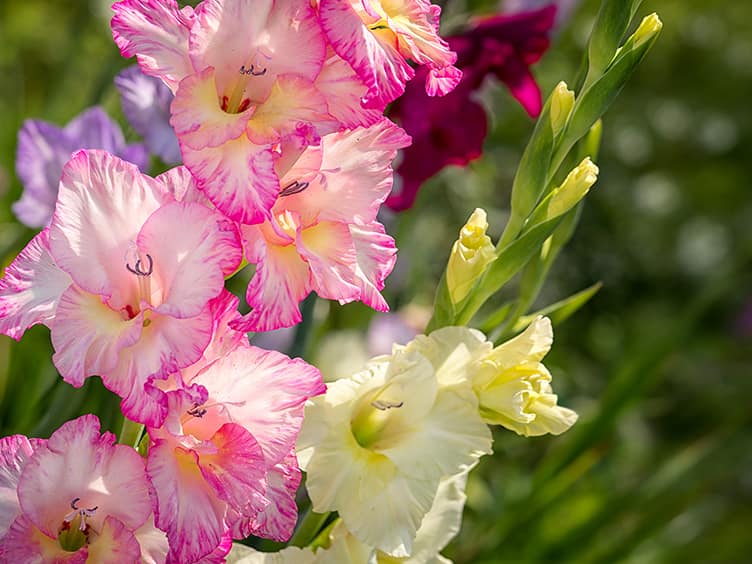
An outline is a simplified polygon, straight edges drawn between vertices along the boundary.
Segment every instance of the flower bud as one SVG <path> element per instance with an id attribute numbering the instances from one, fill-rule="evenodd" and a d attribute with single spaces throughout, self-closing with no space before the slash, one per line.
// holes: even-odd
<path id="1" fill-rule="evenodd" d="M 554 137 L 561 131 L 566 124 L 573 109 L 575 98 L 574 92 L 568 89 L 566 83 L 561 80 L 555 88 L 551 96 L 550 109 L 550 118 Z"/>
<path id="2" fill-rule="evenodd" d="M 573 207 L 585 196 L 596 181 L 599 170 L 597 166 L 587 156 L 581 163 L 570 172 L 561 185 L 552 192 L 548 205 L 546 219 L 552 219 L 561 215 L 568 211 Z"/>
<path id="3" fill-rule="evenodd" d="M 494 245 L 486 234 L 488 226 L 486 211 L 477 207 L 460 231 L 458 240 L 453 245 L 447 268 L 446 280 L 450 296 L 453 303 L 458 303 L 467 296 L 474 282 L 484 271 L 487 265 L 495 259 L 496 255 Z"/>
<path id="4" fill-rule="evenodd" d="M 639 47 L 659 33 L 663 26 L 662 22 L 656 13 L 652 13 L 644 18 L 638 28 L 633 35 L 634 43 L 633 48 L 635 49 Z"/>

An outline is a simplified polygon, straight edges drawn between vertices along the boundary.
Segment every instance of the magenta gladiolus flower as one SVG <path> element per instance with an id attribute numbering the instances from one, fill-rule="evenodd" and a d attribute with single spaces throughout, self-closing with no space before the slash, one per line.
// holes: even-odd
<path id="1" fill-rule="evenodd" d="M 115 444 L 115 437 L 110 432 L 100 435 L 99 422 L 94 415 L 86 415 L 65 424 L 47 440 L 29 440 L 22 436 L 7 437 L 0 440 L 0 491 L 3 495 L 3 516 L 0 522 L 0 556 L 3 562 L 117 563 L 141 561 L 142 551 L 138 536 L 147 541 L 148 522 L 153 510 L 153 492 L 147 476 L 143 459 L 130 447 Z M 159 552 L 159 534 L 146 549 L 146 554 Z"/>
<path id="2" fill-rule="evenodd" d="M 120 93 L 122 110 L 128 121 L 135 131 L 144 138 L 144 143 L 150 152 L 156 155 L 166 163 L 171 164 L 181 164 L 181 156 L 180 149 L 176 135 L 169 123 L 170 113 L 170 105 L 174 97 L 169 89 L 161 80 L 143 74 L 138 67 L 134 66 L 121 71 L 115 78 L 115 84 Z"/>
<path id="3" fill-rule="evenodd" d="M 489 74 L 494 76 L 505 84 L 527 112 L 534 117 L 539 114 L 542 104 L 540 91 L 529 69 L 530 65 L 538 61 L 549 45 L 548 36 L 553 25 L 556 7 L 550 6 L 541 10 L 511 15 L 500 15 L 478 21 L 462 34 L 448 38 L 449 46 L 458 53 L 457 65 L 463 72 L 462 80 L 452 92 L 441 98 L 429 98 L 423 91 L 421 84 L 425 70 L 419 68 L 416 78 L 408 84 L 404 94 L 391 108 L 390 115 L 398 119 L 402 126 L 413 139 L 413 144 L 403 151 L 403 159 L 397 170 L 402 180 L 399 192 L 391 194 L 385 205 L 397 211 L 412 207 L 421 184 L 449 165 L 463 166 L 480 157 L 487 130 L 486 110 L 472 98 Z"/>
<path id="4" fill-rule="evenodd" d="M 55 353 L 52 359 L 65 381 L 79 387 L 90 375 L 100 375 L 105 385 L 123 398 L 122 408 L 127 417 L 157 426 L 166 414 L 166 399 L 151 381 L 166 377 L 199 360 L 212 335 L 213 317 L 209 304 L 224 289 L 224 278 L 236 269 L 243 255 L 236 226 L 213 209 L 191 200 L 196 194 L 190 176 L 184 168 L 174 169 L 154 179 L 141 174 L 136 167 L 100 150 L 77 152 L 63 171 L 56 211 L 49 228 L 37 235 L 8 268 L 0 284 L 0 332 L 17 339 L 34 323 L 48 324 Z"/>
<path id="5" fill-rule="evenodd" d="M 302 321 L 298 303 L 313 290 L 326 299 L 335 299 L 343 303 L 359 300 L 379 311 L 385 311 L 389 308 L 380 293 L 386 277 L 394 266 L 396 249 L 393 240 L 376 220 L 377 210 L 391 189 L 392 179 L 391 163 L 398 149 L 409 145 L 409 136 L 385 118 L 380 123 L 369 127 L 325 136 L 318 147 L 308 147 L 282 178 L 283 189 L 272 210 L 272 219 L 260 225 L 243 226 L 245 252 L 249 262 L 257 263 L 257 271 L 248 288 L 247 299 L 253 310 L 236 328 L 246 331 L 265 331 L 293 325 Z"/>
<path id="6" fill-rule="evenodd" d="M 353 80 L 352 71 L 345 65 L 332 64 L 318 19 L 310 3 L 291 0 L 205 0 L 193 11 L 190 7 L 179 10 L 175 0 L 124 0 L 115 4 L 112 25 L 115 40 L 125 57 L 137 55 L 143 72 L 162 79 L 176 95 L 171 107 L 171 123 L 177 133 L 184 162 L 198 181 L 198 186 L 220 210 L 234 220 L 246 224 L 262 223 L 267 218 L 280 190 L 276 162 L 299 155 L 306 146 L 318 144 L 322 136 L 345 126 L 366 125 L 373 122 L 373 116 L 360 109 L 359 99 L 365 92 L 365 85 Z M 340 80 L 331 73 L 344 72 Z"/>
<path id="7" fill-rule="evenodd" d="M 363 103 L 368 107 L 383 108 L 403 92 L 406 84 L 414 75 L 414 71 L 407 61 L 411 61 L 426 68 L 423 79 L 428 96 L 441 96 L 452 90 L 458 83 L 462 73 L 453 66 L 457 57 L 438 34 L 441 8 L 425 0 L 319 0 L 319 13 L 323 29 L 334 50 L 348 62 L 369 88 Z"/>
<path id="8" fill-rule="evenodd" d="M 74 152 L 80 149 L 103 149 L 135 164 L 144 171 L 148 163 L 148 153 L 142 144 L 126 145 L 120 127 L 99 107 L 93 107 L 83 112 L 62 128 L 44 121 L 30 119 L 25 121 L 19 133 L 16 161 L 16 171 L 25 189 L 20 200 L 13 204 L 12 209 L 19 221 L 32 228 L 46 227 L 52 217 L 63 167 Z"/>

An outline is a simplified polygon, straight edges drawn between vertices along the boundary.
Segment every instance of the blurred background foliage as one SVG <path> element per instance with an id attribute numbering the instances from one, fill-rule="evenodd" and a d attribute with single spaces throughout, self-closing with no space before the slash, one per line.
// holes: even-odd
<path id="1" fill-rule="evenodd" d="M 580 421 L 566 436 L 526 439 L 500 429 L 495 434 L 495 456 L 484 458 L 472 476 L 463 530 L 445 553 L 458 562 L 747 562 L 752 548 L 752 353 L 752 111 L 752 3 L 697 0 L 644 0 L 639 15 L 658 11 L 665 25 L 660 39 L 605 117 L 599 181 L 586 201 L 576 235 L 558 260 L 536 306 L 544 306 L 600 281 L 604 286 L 588 305 L 555 329 L 555 345 L 547 360 L 561 403 L 581 413 Z M 99 102 L 121 123 L 128 139 L 136 139 L 123 120 L 112 77 L 130 63 L 119 57 L 107 27 L 109 2 L 0 1 L 0 257 L 6 266 L 34 233 L 17 223 L 9 209 L 22 190 L 14 172 L 15 138 L 23 120 L 31 116 L 63 125 L 86 107 Z M 388 282 L 386 294 L 393 307 L 417 325 L 426 321 L 434 289 L 458 229 L 476 206 L 487 208 L 494 237 L 504 228 L 513 173 L 533 124 L 504 88 L 489 83 L 482 94 L 492 123 L 483 158 L 465 169 L 449 168 L 424 187 L 413 210 L 383 217 L 400 248 L 398 265 Z M 93 378 L 79 391 L 60 381 L 52 364 L 48 330 L 37 326 L 18 344 L 0 337 L 0 432 L 47 436 L 64 421 L 87 412 L 98 413 L 106 429 L 119 430 L 118 401 Z M 358 305 L 342 307 L 318 301 L 304 354 L 323 367 L 333 365 L 327 353 L 357 352 L 373 313 Z M 588 0 L 561 27 L 535 73 L 546 95 L 560 79 L 573 83 L 599 2 Z M 448 26 L 465 21 L 467 12 L 488 13 L 495 7 L 484 0 L 447 0 Z"/>

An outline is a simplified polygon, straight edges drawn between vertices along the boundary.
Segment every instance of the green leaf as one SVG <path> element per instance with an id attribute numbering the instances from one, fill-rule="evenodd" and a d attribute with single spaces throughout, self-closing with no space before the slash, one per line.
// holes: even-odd
<path id="1" fill-rule="evenodd" d="M 426 329 L 426 333 L 454 323 L 456 314 L 455 306 L 451 299 L 448 288 L 445 271 L 438 285 L 434 302 L 434 313 Z"/>
<path id="2" fill-rule="evenodd" d="M 588 302 L 602 287 L 602 283 L 599 282 L 566 298 L 528 315 L 519 318 L 510 333 L 517 333 L 525 328 L 535 319 L 539 316 L 548 316 L 555 326 L 563 322 Z"/>

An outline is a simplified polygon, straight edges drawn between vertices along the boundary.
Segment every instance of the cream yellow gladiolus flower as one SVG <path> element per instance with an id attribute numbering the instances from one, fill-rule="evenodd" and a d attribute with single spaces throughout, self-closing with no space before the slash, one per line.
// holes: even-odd
<path id="1" fill-rule="evenodd" d="M 326 395 L 317 397 L 307 405 L 303 427 L 297 445 L 300 465 L 307 473 L 306 485 L 315 512 L 338 511 L 347 529 L 361 542 L 390 556 L 404 558 L 413 552 L 417 531 L 433 503 L 442 479 L 463 472 L 475 464 L 480 456 L 491 451 L 490 431 L 479 415 L 478 402 L 469 382 L 449 388 L 440 386 L 432 363 L 419 353 L 397 346 L 392 356 L 375 358 L 362 372 L 329 384 Z"/>
<path id="2" fill-rule="evenodd" d="M 415 339 L 405 349 L 419 352 L 432 362 L 441 386 L 451 387 L 469 380 L 478 399 L 480 414 L 488 424 L 498 424 L 525 436 L 563 433 L 577 421 L 577 414 L 570 409 L 558 405 L 551 384 L 552 376 L 541 361 L 550 349 L 554 337 L 549 318 L 538 317 L 523 333 L 495 348 L 481 332 L 464 327 L 446 327 Z"/>

